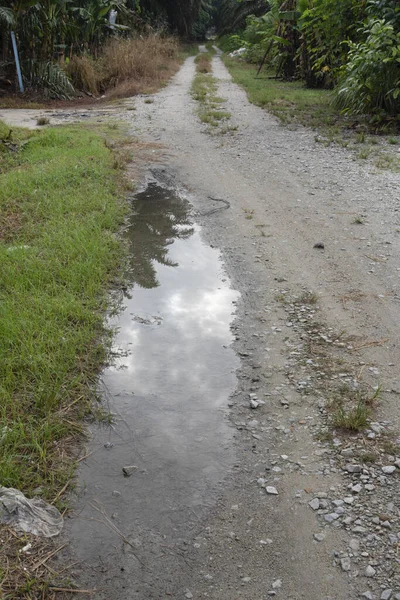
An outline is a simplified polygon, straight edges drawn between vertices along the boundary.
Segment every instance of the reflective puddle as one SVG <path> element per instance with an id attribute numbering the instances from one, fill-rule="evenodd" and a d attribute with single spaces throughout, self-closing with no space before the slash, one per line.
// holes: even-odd
<path id="1" fill-rule="evenodd" d="M 132 289 L 124 301 L 122 311 L 114 323 L 119 328 L 115 340 L 116 362 L 102 374 L 104 393 L 114 417 L 112 426 L 95 427 L 88 452 L 92 452 L 80 468 L 78 513 L 69 521 L 68 532 L 79 558 L 96 565 L 125 544 L 122 538 L 139 540 L 150 532 L 171 539 L 185 534 L 214 502 L 217 485 L 233 462 L 232 432 L 227 423 L 225 413 L 228 398 L 235 386 L 235 373 L 238 363 L 230 344 L 232 340 L 230 328 L 238 293 L 232 290 L 222 270 L 219 251 L 208 246 L 201 240 L 199 227 L 190 220 L 190 205 L 172 192 L 152 183 L 132 201 L 132 215 L 128 232 L 132 259 Z"/>

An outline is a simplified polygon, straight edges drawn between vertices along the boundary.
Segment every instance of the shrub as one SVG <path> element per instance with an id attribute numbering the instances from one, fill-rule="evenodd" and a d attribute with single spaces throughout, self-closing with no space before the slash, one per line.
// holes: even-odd
<path id="1" fill-rule="evenodd" d="M 358 43 L 349 42 L 350 49 L 347 64 L 342 68 L 341 75 L 335 98 L 336 105 L 345 112 L 356 115 L 363 114 L 373 114 L 377 119 L 389 115 L 396 115 L 400 109 L 400 32 L 395 32 L 393 25 L 383 20 L 371 20 L 364 30 L 367 37 L 365 41 Z"/>
<path id="2" fill-rule="evenodd" d="M 66 99 L 71 99 L 75 94 L 74 88 L 65 71 L 57 64 L 43 61 L 30 60 L 23 63 L 23 75 L 26 86 L 35 90 L 40 90 L 47 98 Z"/>
<path id="3" fill-rule="evenodd" d="M 222 51 L 230 53 L 244 46 L 244 40 L 240 35 L 236 34 L 230 35 L 224 35 L 218 38 L 218 45 Z"/>

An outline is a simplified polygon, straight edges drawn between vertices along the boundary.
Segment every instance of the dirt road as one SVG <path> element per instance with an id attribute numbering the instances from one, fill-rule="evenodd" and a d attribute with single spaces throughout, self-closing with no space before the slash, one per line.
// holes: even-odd
<path id="1" fill-rule="evenodd" d="M 175 557 L 160 562 L 147 580 L 148 590 L 124 596 L 143 598 L 200 598 L 253 600 L 271 597 L 312 600 L 395 597 L 400 591 L 398 572 L 399 475 L 384 473 L 381 467 L 394 466 L 399 424 L 399 313 L 400 251 L 399 176 L 356 161 L 348 151 L 335 147 L 321 147 L 311 130 L 282 128 L 274 118 L 248 102 L 244 91 L 235 86 L 218 56 L 213 61 L 213 70 L 236 130 L 224 136 L 207 134 L 195 115 L 196 105 L 188 93 L 194 73 L 193 59 L 188 59 L 169 87 L 155 96 L 152 105 L 139 100 L 131 120 L 134 133 L 141 139 L 161 144 L 162 175 L 171 183 L 186 190 L 207 242 L 221 249 L 227 273 L 242 296 L 235 326 L 235 348 L 243 360 L 230 412 L 237 458 L 220 487 L 218 501 L 190 536 L 177 546 Z M 373 409 L 372 430 L 350 436 L 326 425 L 333 411 L 327 406 L 339 388 L 346 399 L 362 384 L 381 391 Z M 216 206 L 208 197 L 229 200 L 230 208 L 201 218 L 200 214 Z M 249 409 L 249 393 L 266 402 L 255 409 Z M 265 493 L 265 486 L 276 487 L 277 495 Z M 134 571 L 135 587 L 143 575 Z M 313 247 L 321 241 L 325 249 Z"/>
<path id="2" fill-rule="evenodd" d="M 164 538 L 157 524 L 140 537 L 140 528 L 127 546 L 117 535 L 110 545 L 110 553 L 76 574 L 87 586 L 101 589 L 95 597 L 113 599 L 209 598 L 215 600 L 258 600 L 274 597 L 289 600 L 339 600 L 400 598 L 398 547 L 400 543 L 398 445 L 400 418 L 400 335 L 400 230 L 399 175 L 378 170 L 367 162 L 357 162 L 346 149 L 319 145 L 312 130 L 284 128 L 264 111 L 250 104 L 243 90 L 234 85 L 219 57 L 213 58 L 213 69 L 234 130 L 225 135 L 210 135 L 196 117 L 196 104 L 189 94 L 195 70 L 193 59 L 188 59 L 170 85 L 155 96 L 151 104 L 144 98 L 135 100 L 136 110 L 122 112 L 134 136 L 150 144 L 151 149 L 137 167 L 143 176 L 151 171 L 162 184 L 178 189 L 192 202 L 195 221 L 201 225 L 203 242 L 220 249 L 231 287 L 241 293 L 233 327 L 235 350 L 241 358 L 236 391 L 226 402 L 230 434 L 224 441 L 230 455 L 216 479 L 209 505 L 190 521 L 184 507 Z M 371 423 L 355 434 L 344 433 L 330 424 L 341 405 L 350 410 L 349 399 L 367 410 L 379 385 L 377 396 L 373 401 Z M 213 211 L 219 204 L 209 198 L 228 200 L 229 208 Z M 190 475 L 199 478 L 195 463 Z M 123 519 L 119 529 L 130 530 Z M 157 489 L 162 499 L 163 484 Z"/>

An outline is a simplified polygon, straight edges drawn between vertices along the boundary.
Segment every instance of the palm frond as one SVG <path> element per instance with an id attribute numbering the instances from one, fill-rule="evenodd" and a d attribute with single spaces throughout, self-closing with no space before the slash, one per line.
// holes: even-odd
<path id="1" fill-rule="evenodd" d="M 8 28 L 11 28 L 14 24 L 15 22 L 14 15 L 13 11 L 9 8 L 4 6 L 0 6 L 0 23 L 4 25 Z"/>

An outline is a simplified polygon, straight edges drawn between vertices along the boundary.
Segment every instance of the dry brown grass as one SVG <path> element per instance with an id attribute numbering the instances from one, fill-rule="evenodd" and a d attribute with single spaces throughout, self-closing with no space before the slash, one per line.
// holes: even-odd
<path id="1" fill-rule="evenodd" d="M 195 60 L 197 64 L 196 70 L 200 73 L 209 73 L 212 71 L 211 60 L 211 55 L 207 53 L 202 53 L 197 56 Z"/>
<path id="2" fill-rule="evenodd" d="M 174 37 L 162 37 L 158 35 L 151 35 L 146 37 L 123 39 L 112 39 L 104 48 L 101 56 L 98 61 L 86 56 L 81 57 L 73 56 L 66 68 L 76 89 L 96 95 L 106 92 L 108 97 L 123 97 L 130 96 L 156 89 L 170 78 L 176 71 L 179 65 L 178 42 Z"/>
<path id="3" fill-rule="evenodd" d="M 101 65 L 95 62 L 91 57 L 85 56 L 80 57 L 78 56 L 73 56 L 65 69 L 70 76 L 73 84 L 76 89 L 91 93 L 96 96 L 99 92 L 99 85 L 102 79 L 101 72 Z"/>

